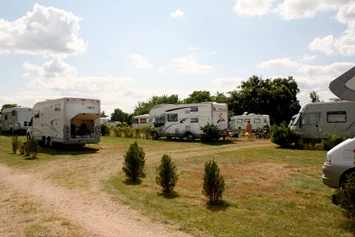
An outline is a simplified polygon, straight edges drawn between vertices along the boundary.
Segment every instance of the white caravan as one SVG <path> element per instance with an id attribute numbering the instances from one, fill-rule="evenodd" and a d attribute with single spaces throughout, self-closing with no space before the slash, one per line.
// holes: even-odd
<path id="1" fill-rule="evenodd" d="M 137 127 L 139 128 L 145 126 L 152 126 L 154 123 L 154 117 L 149 114 L 142 114 L 144 115 L 140 115 L 134 116 L 134 121 L 133 119 L 132 127 Z"/>
<path id="2" fill-rule="evenodd" d="M 291 125 L 291 129 L 295 129 L 296 133 L 301 135 L 307 138 L 326 138 L 327 135 L 331 135 L 336 131 L 344 137 L 355 136 L 355 102 L 351 101 L 331 101 L 329 102 L 322 102 L 308 103 L 302 107 L 294 120 Z"/>
<path id="3" fill-rule="evenodd" d="M 183 104 L 161 104 L 154 107 L 150 110 L 149 114 L 155 118 L 155 122 L 152 129 L 152 135 L 154 139 L 158 139 L 160 137 L 167 137 L 169 140 L 173 137 L 179 137 L 181 138 L 186 137 L 190 141 L 200 137 L 202 133 L 201 127 L 203 127 L 208 124 L 215 125 L 218 127 L 220 133 L 220 137 L 225 137 L 228 129 L 228 107 L 226 103 L 204 102 L 203 103 Z"/>
<path id="4" fill-rule="evenodd" d="M 354 152 L 355 142 L 355 137 L 353 137 L 344 141 L 333 148 L 327 152 L 326 158 L 322 168 L 323 172 L 322 179 L 324 184 L 330 187 L 335 188 L 339 188 L 346 180 L 347 175 L 355 172 L 354 162 L 355 160 Z M 347 102 L 353 104 L 352 108 L 346 111 L 348 115 L 345 122 L 348 126 L 348 130 L 354 131 L 355 96 L 354 84 L 355 80 L 355 66 L 337 78 L 332 81 L 329 86 L 330 90 L 341 99 L 346 99 L 354 102 Z M 341 110 L 342 107 L 338 106 L 337 110 Z M 355 134 L 350 134 L 353 136 Z"/>
<path id="5" fill-rule="evenodd" d="M 33 116 L 32 123 L 27 132 L 27 138 L 34 138 L 46 146 L 51 147 L 53 143 L 60 143 L 70 145 L 84 146 L 86 144 L 95 144 L 100 142 L 100 100 L 96 99 L 72 98 L 60 98 L 36 103 L 33 107 Z"/>
<path id="6" fill-rule="evenodd" d="M 243 115 L 238 115 L 231 117 L 231 121 L 229 123 L 229 128 L 232 130 L 236 130 L 240 129 L 245 130 L 248 122 L 249 120 L 253 130 L 258 129 L 262 129 L 266 126 L 270 126 L 270 119 L 269 115 L 250 113 L 249 115 L 246 111 Z"/>
<path id="7" fill-rule="evenodd" d="M 29 121 L 30 122 L 32 115 L 32 110 L 31 108 L 23 107 L 12 107 L 14 108 L 9 108 L 5 109 L 2 111 L 1 120 L 0 131 L 8 131 L 12 133 L 19 132 L 26 132 Z"/>

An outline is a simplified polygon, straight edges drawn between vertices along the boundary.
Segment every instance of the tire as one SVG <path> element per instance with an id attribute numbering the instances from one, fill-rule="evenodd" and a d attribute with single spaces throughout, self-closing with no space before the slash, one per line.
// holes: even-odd
<path id="1" fill-rule="evenodd" d="M 51 148 L 53 147 L 53 145 L 52 141 L 50 137 L 47 137 L 46 142 L 46 147 Z"/>
<path id="2" fill-rule="evenodd" d="M 159 138 L 159 136 L 157 132 L 155 131 L 153 132 L 152 133 L 152 139 L 154 140 L 158 140 Z"/>
<path id="3" fill-rule="evenodd" d="M 191 133 L 187 133 L 186 135 L 187 141 L 191 142 L 195 140 L 195 138 Z"/>

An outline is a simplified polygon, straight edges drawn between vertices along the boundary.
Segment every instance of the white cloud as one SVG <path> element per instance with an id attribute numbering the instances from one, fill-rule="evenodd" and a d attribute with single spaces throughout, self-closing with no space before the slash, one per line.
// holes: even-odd
<path id="1" fill-rule="evenodd" d="M 279 59 L 274 59 L 262 62 L 258 67 L 262 69 L 279 68 L 296 68 L 300 66 L 300 64 L 296 61 L 293 60 L 289 58 L 283 58 Z"/>
<path id="2" fill-rule="evenodd" d="M 144 69 L 154 68 L 152 67 L 154 66 L 150 64 L 146 58 L 141 55 L 137 54 L 132 54 L 128 56 L 130 57 L 129 58 L 133 60 L 133 62 L 132 63 L 135 68 Z"/>
<path id="3" fill-rule="evenodd" d="M 223 78 L 217 78 L 211 81 L 212 88 L 216 91 L 222 92 L 227 93 L 225 92 L 236 90 L 239 85 L 240 85 L 242 81 L 246 81 L 246 79 L 245 78 L 231 77 L 227 77 Z"/>
<path id="4" fill-rule="evenodd" d="M 46 7 L 36 4 L 35 4 L 31 13 L 28 11 L 26 15 L 12 22 L 0 19 L 0 53 L 7 53 L 26 54 L 47 56 L 64 57 L 84 53 L 86 50 L 88 44 L 78 37 L 78 32 L 80 28 L 79 24 L 80 18 L 74 15 L 73 13 L 52 7 Z"/>
<path id="5" fill-rule="evenodd" d="M 41 66 L 36 65 L 32 64 L 27 61 L 23 64 L 24 68 L 29 71 L 35 71 L 39 76 L 47 78 L 60 76 L 71 75 L 76 75 L 76 70 L 73 66 L 68 64 L 64 62 L 61 59 L 57 58 L 53 58 L 55 59 L 46 62 Z"/>
<path id="6" fill-rule="evenodd" d="M 283 18 L 288 20 L 292 19 L 301 18 L 310 18 L 315 16 L 317 12 L 336 10 L 341 6 L 349 2 L 349 0 L 293 0 L 286 0 L 279 4 L 277 9 L 280 14 Z"/>
<path id="7" fill-rule="evenodd" d="M 327 55 L 331 55 L 335 53 L 335 52 L 333 49 L 333 47 L 334 39 L 332 35 L 328 35 L 328 36 L 322 38 L 316 37 L 310 44 L 309 42 L 308 48 L 313 51 L 319 51 L 324 53 Z"/>
<path id="8" fill-rule="evenodd" d="M 184 15 L 184 11 L 183 13 L 180 9 L 175 10 L 177 11 L 171 13 L 171 16 L 174 18 L 178 17 L 182 17 Z"/>
<path id="9" fill-rule="evenodd" d="M 200 48 L 190 46 L 188 49 L 192 51 L 198 51 L 199 49 Z"/>
<path id="10" fill-rule="evenodd" d="M 160 67 L 157 71 L 158 72 L 164 72 L 166 70 L 166 66 L 164 65 Z"/>
<path id="11" fill-rule="evenodd" d="M 334 79 L 348 70 L 355 65 L 355 63 L 343 62 L 337 62 L 329 65 L 323 66 L 318 66 L 304 65 L 299 68 L 299 71 L 303 73 L 308 77 L 313 78 L 318 78 L 324 82 L 325 77 L 326 78 L 332 78 Z"/>
<path id="12" fill-rule="evenodd" d="M 169 68 L 177 68 L 179 73 L 205 73 L 210 71 L 212 67 L 208 65 L 201 65 L 197 63 L 198 58 L 195 56 L 190 54 L 190 55 L 183 57 L 177 58 L 173 58 L 171 61 L 171 65 L 170 63 Z"/>
<path id="13" fill-rule="evenodd" d="M 271 12 L 272 6 L 275 0 L 237 0 L 235 5 L 233 9 L 236 12 L 240 15 L 260 16 L 262 16 L 267 14 Z"/>
<path id="14" fill-rule="evenodd" d="M 313 61 L 317 56 L 315 55 L 311 55 L 305 54 L 300 61 L 305 62 Z"/>

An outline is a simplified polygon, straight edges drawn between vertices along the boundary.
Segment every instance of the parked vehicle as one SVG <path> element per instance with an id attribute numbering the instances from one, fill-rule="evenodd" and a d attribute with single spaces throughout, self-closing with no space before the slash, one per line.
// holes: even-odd
<path id="1" fill-rule="evenodd" d="M 161 104 L 154 107 L 148 113 L 156 119 L 152 128 L 152 135 L 154 139 L 158 139 L 160 137 L 167 137 L 169 140 L 173 137 L 187 138 L 187 140 L 191 141 L 201 136 L 202 132 L 201 128 L 208 124 L 217 126 L 219 131 L 220 137 L 226 137 L 228 129 L 228 107 L 226 103 L 206 102 L 201 103 L 185 104 Z"/>
<path id="2" fill-rule="evenodd" d="M 0 131 L 5 131 L 13 133 L 22 132 L 26 132 L 29 121 L 30 122 L 32 115 L 32 109 L 27 107 L 12 107 L 14 108 L 9 108 L 2 110 Z"/>
<path id="3" fill-rule="evenodd" d="M 346 180 L 346 176 L 351 173 L 355 171 L 354 165 L 355 157 L 355 138 L 350 138 L 339 144 L 327 152 L 326 159 L 324 163 L 322 168 L 323 172 L 322 179 L 324 184 L 332 188 L 339 188 Z"/>
<path id="4" fill-rule="evenodd" d="M 132 127 L 136 127 L 151 126 L 154 124 L 154 117 L 149 114 L 142 114 L 144 115 L 140 115 L 134 116 L 134 121 L 133 119 Z"/>
<path id="5" fill-rule="evenodd" d="M 339 100 L 340 101 L 321 102 L 309 103 L 303 106 L 299 112 L 290 127 L 295 130 L 299 134 L 307 138 L 325 138 L 328 134 L 332 134 L 336 131 L 341 135 L 345 137 L 353 137 L 355 134 L 355 102 L 351 101 L 347 101 Z"/>
<path id="6" fill-rule="evenodd" d="M 33 107 L 33 114 L 30 126 L 27 132 L 27 139 L 34 138 L 44 145 L 51 147 L 55 143 L 60 143 L 70 145 L 84 146 L 86 144 L 95 144 L 100 142 L 100 100 L 96 99 L 72 98 L 60 98 L 36 103 Z"/>
<path id="7" fill-rule="evenodd" d="M 355 66 L 350 69 L 335 79 L 329 84 L 329 88 L 335 95 L 344 100 L 354 101 L 355 99 L 355 91 L 353 87 L 353 82 L 349 83 L 350 80 L 354 81 L 355 73 Z"/>
<path id="8" fill-rule="evenodd" d="M 252 126 L 253 130 L 262 129 L 266 126 L 270 126 L 270 119 L 269 115 L 250 113 L 249 115 L 246 111 L 244 114 L 240 115 L 236 115 L 232 117 L 229 123 L 229 128 L 232 130 L 236 130 L 240 129 L 245 130 L 248 122 L 249 121 Z"/>

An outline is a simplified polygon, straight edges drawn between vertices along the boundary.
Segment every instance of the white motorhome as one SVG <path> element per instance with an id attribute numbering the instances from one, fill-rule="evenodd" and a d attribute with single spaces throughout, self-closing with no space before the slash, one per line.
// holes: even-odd
<path id="1" fill-rule="evenodd" d="M 183 104 L 161 104 L 154 107 L 150 110 L 149 114 L 155 118 L 155 122 L 152 128 L 152 135 L 154 139 L 158 139 L 160 137 L 167 137 L 169 140 L 173 137 L 179 137 L 181 138 L 186 137 L 190 141 L 200 137 L 202 133 L 201 127 L 203 127 L 208 124 L 215 125 L 218 127 L 220 133 L 220 137 L 225 137 L 228 129 L 228 107 L 226 103 L 204 102 L 203 103 Z"/>
<path id="2" fill-rule="evenodd" d="M 327 134 L 332 134 L 336 131 L 340 134 L 345 137 L 351 137 L 355 135 L 355 102 L 351 101 L 343 101 L 338 101 L 322 102 L 308 103 L 302 107 L 294 120 L 291 125 L 291 129 L 293 129 L 299 134 L 307 138 L 326 138 Z"/>
<path id="3" fill-rule="evenodd" d="M 3 110 L 2 112 L 1 119 L 1 123 L 0 130 L 3 131 L 8 131 L 12 133 L 20 132 L 24 132 L 25 133 L 28 127 L 28 123 L 30 122 L 32 115 L 32 109 L 27 107 L 14 107 L 12 108 L 8 108 Z"/>
<path id="4" fill-rule="evenodd" d="M 330 187 L 335 188 L 339 188 L 346 180 L 348 174 L 355 172 L 354 162 L 355 160 L 355 137 L 353 137 L 344 141 L 333 148 L 327 152 L 326 159 L 324 163 L 322 168 L 323 172 L 322 179 L 324 184 Z M 348 115 L 345 119 L 347 120 L 343 123 L 347 124 L 347 130 L 354 132 L 354 127 L 355 89 L 354 83 L 355 81 L 355 66 L 349 70 L 341 75 L 337 78 L 332 81 L 329 86 L 330 90 L 337 96 L 342 99 L 349 100 L 353 102 L 349 102 L 352 106 L 350 109 L 346 111 Z M 343 108 L 339 106 L 338 111 Z"/>
<path id="5" fill-rule="evenodd" d="M 246 112 L 242 115 L 238 115 L 231 117 L 231 121 L 229 123 L 229 128 L 232 130 L 236 130 L 240 129 L 245 130 L 248 122 L 249 121 L 252 126 L 253 130 L 258 129 L 262 129 L 266 126 L 270 126 L 270 119 L 269 115 L 261 114 L 250 113 L 250 115 Z"/>
<path id="6" fill-rule="evenodd" d="M 152 126 L 154 123 L 154 117 L 149 114 L 142 114 L 144 115 L 140 115 L 134 116 L 134 121 L 133 119 L 132 127 L 137 127 L 139 128 L 145 126 Z"/>
<path id="7" fill-rule="evenodd" d="M 32 123 L 27 132 L 27 138 L 34 138 L 46 146 L 51 147 L 53 143 L 60 143 L 70 145 L 84 146 L 86 144 L 95 144 L 100 142 L 100 100 L 96 99 L 74 98 L 60 98 L 36 103 L 33 107 L 33 114 Z"/>

